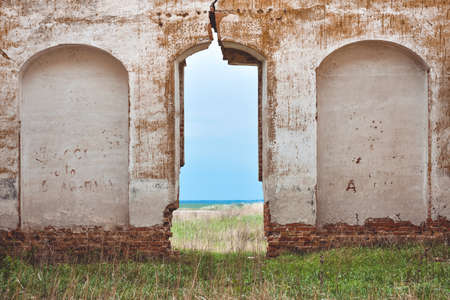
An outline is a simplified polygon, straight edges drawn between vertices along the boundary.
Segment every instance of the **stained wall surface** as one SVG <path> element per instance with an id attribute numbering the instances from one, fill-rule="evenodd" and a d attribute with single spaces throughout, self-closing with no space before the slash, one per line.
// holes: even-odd
<path id="1" fill-rule="evenodd" d="M 426 218 L 450 217 L 450 101 L 450 41 L 449 2 L 444 0 L 404 1 L 294 0 L 219 0 L 217 18 L 219 37 L 223 43 L 234 43 L 261 55 L 265 69 L 262 81 L 262 174 L 264 193 L 273 224 L 312 224 L 339 221 L 356 223 L 356 212 L 361 224 L 369 217 L 386 217 L 419 223 Z M 207 29 L 209 0 L 181 1 L 177 0 L 129 1 L 103 0 L 59 0 L 1 1 L 0 13 L 0 229 L 16 230 L 20 220 L 32 227 L 55 222 L 63 227 L 83 220 L 87 224 L 125 223 L 138 227 L 158 226 L 167 222 L 169 213 L 176 205 L 178 197 L 180 111 L 176 104 L 175 63 L 182 55 L 210 42 Z M 23 116 L 35 114 L 30 107 L 22 107 L 21 94 L 27 93 L 26 80 L 20 85 L 23 67 L 35 54 L 55 46 L 68 44 L 82 44 L 98 47 L 122 62 L 129 76 L 129 131 L 127 172 L 130 192 L 118 202 L 103 195 L 92 202 L 70 197 L 92 194 L 81 190 L 65 192 L 68 199 L 76 199 L 74 204 L 58 200 L 52 186 L 41 190 L 42 182 L 63 184 L 50 173 L 65 160 L 75 165 L 76 173 L 73 179 L 69 173 L 64 179 L 78 187 L 86 181 L 108 182 L 110 176 L 101 177 L 91 169 L 90 163 L 81 166 L 83 159 L 64 157 L 55 140 L 49 140 L 52 149 L 39 148 L 36 140 L 27 146 L 26 138 L 33 129 Z M 392 94 L 377 88 L 376 101 L 386 96 L 386 116 L 374 107 L 374 120 L 383 122 L 383 127 L 373 128 L 361 118 L 369 116 L 370 107 L 360 107 L 350 122 L 361 123 L 360 131 L 348 130 L 348 136 L 338 136 L 345 142 L 360 141 L 358 146 L 333 158 L 334 171 L 351 170 L 335 182 L 341 195 L 350 194 L 350 198 L 368 196 L 366 202 L 356 203 L 346 199 L 339 209 L 342 215 L 331 214 L 320 204 L 321 169 L 320 128 L 322 119 L 318 110 L 317 69 L 331 53 L 353 43 L 368 40 L 387 41 L 408 49 L 423 60 L 429 68 L 428 85 L 424 87 L 423 74 L 402 51 L 388 53 L 375 60 L 343 62 L 335 68 L 354 67 L 362 80 L 375 71 L 389 71 L 382 87 L 392 86 Z M 93 137 L 85 141 L 74 133 L 81 133 L 83 117 L 68 116 L 58 105 L 41 98 L 47 110 L 35 109 L 37 114 L 47 115 L 51 109 L 61 113 L 74 130 L 72 147 L 102 152 L 90 144 L 95 138 L 101 146 L 108 144 L 103 137 L 90 132 Z M 51 205 L 42 208 L 27 209 L 27 193 L 50 193 Z M 44 157 L 56 154 L 59 165 L 51 162 L 42 166 L 30 157 Z M 351 110 L 335 116 L 348 124 Z M 119 112 L 102 101 L 101 112 Z M 116 163 L 112 166 L 101 160 L 107 170 L 123 169 Z M 403 109 L 407 114 L 401 114 L 393 121 L 388 115 Z M 352 178 L 357 192 L 345 191 Z M 368 178 L 368 170 L 375 170 L 376 181 Z M 117 157 L 126 150 L 108 149 Z M 402 77 L 401 70 L 411 70 L 410 77 Z M 406 98 L 411 105 L 406 107 L 397 100 Z M 387 156 L 390 149 L 404 157 Z M 39 132 L 39 139 L 50 139 L 50 135 Z M 113 126 L 104 113 L 99 119 Z M 351 159 L 362 157 L 359 164 L 347 161 Z M 104 195 L 119 195 L 105 189 Z M 341 146 L 334 142 L 333 152 Z M 112 68 L 106 62 L 101 68 Z M 71 216 L 65 218 L 70 206 Z M 368 187 L 377 184 L 373 192 Z M 376 140 L 368 145 L 369 137 Z M 344 127 L 334 126 L 337 132 Z M 41 78 L 36 68 L 36 79 Z M 427 92 L 425 103 L 422 95 Z"/>
<path id="2" fill-rule="evenodd" d="M 21 187 L 22 223 L 25 228 L 38 228 L 52 225 L 58 227 L 80 225 L 123 225 L 128 223 L 128 80 L 127 73 L 123 66 L 109 54 L 94 48 L 77 45 L 57 47 L 46 51 L 30 62 L 23 74 L 21 112 Z"/>
<path id="3" fill-rule="evenodd" d="M 318 134 L 318 186 L 317 213 L 318 223 L 322 225 L 338 223 L 357 224 L 369 218 L 380 218 L 389 217 L 399 220 L 403 219 L 419 224 L 427 219 L 427 205 L 426 196 L 428 91 L 427 86 L 427 70 L 421 61 L 406 50 L 394 45 L 382 42 L 360 42 L 340 49 L 330 55 L 321 65 L 317 71 Z"/>

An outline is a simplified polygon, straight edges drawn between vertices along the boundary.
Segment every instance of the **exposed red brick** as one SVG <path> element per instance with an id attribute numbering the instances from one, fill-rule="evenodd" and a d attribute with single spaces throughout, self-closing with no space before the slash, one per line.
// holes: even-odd
<path id="1" fill-rule="evenodd" d="M 172 222 L 172 212 L 179 207 L 177 203 L 168 206 L 164 212 L 164 224 L 151 227 L 138 227 L 119 228 L 109 231 L 99 227 L 84 227 L 73 229 L 48 227 L 42 230 L 34 231 L 0 231 L 0 254 L 7 254 L 16 256 L 31 255 L 34 260 L 57 261 L 71 261 L 75 258 L 81 257 L 105 259 L 117 257 L 168 256 L 174 254 L 169 239 L 172 235 L 170 229 Z M 322 227 L 300 223 L 296 223 L 283 225 L 271 222 L 269 203 L 264 204 L 264 228 L 268 243 L 267 256 L 272 257 L 277 256 L 283 252 L 302 252 L 346 246 L 359 245 L 370 245 L 416 241 L 423 242 L 442 240 L 448 242 L 450 237 L 449 231 L 450 221 L 445 218 L 440 218 L 434 221 L 430 220 L 418 226 L 406 221 L 398 222 L 388 218 L 367 219 L 363 225 L 351 225 L 343 223 L 329 224 Z"/>
<path id="2" fill-rule="evenodd" d="M 267 256 L 274 257 L 279 255 L 284 252 L 303 252 L 347 246 L 361 245 L 368 246 L 382 244 L 413 242 L 449 241 L 450 237 L 449 231 L 450 225 L 450 221 L 444 217 L 434 221 L 430 220 L 418 226 L 406 221 L 395 221 L 389 218 L 367 219 L 363 225 L 351 225 L 343 223 L 331 224 L 320 227 L 300 223 L 296 223 L 283 225 L 271 222 L 269 203 L 265 201 L 264 208 L 264 228 L 268 243 Z"/>
<path id="3" fill-rule="evenodd" d="M 106 230 L 100 227 L 80 227 L 75 229 L 48 227 L 42 230 L 30 231 L 15 230 L 11 231 L 0 231 L 0 255 L 31 256 L 33 260 L 54 262 L 63 261 L 72 261 L 77 258 L 88 259 L 106 259 L 124 257 L 170 256 L 174 254 L 170 244 L 172 217 L 173 211 L 178 208 L 178 204 L 171 204 L 165 208 L 163 225 L 148 227 L 131 227 L 123 228 L 119 227 L 112 230 Z"/>
<path id="4" fill-rule="evenodd" d="M 127 256 L 133 257 L 142 256 L 168 256 L 173 254 L 169 239 L 171 235 L 170 226 L 155 226 L 147 228 L 120 228 L 113 231 L 107 231 L 100 227 L 78 228 L 76 230 L 48 227 L 42 230 L 28 232 L 18 231 L 0 231 L 0 253 L 17 256 L 28 255 L 32 255 L 34 259 L 52 261 L 64 261 L 71 260 L 77 257 L 86 257 L 91 258 L 95 257 L 102 258 L 120 257 Z"/>

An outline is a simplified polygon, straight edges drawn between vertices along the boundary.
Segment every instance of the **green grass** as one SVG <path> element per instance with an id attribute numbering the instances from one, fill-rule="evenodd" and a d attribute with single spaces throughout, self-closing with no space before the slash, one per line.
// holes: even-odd
<path id="1" fill-rule="evenodd" d="M 264 253 L 267 247 L 263 227 L 263 215 L 237 215 L 235 216 L 223 216 L 215 218 L 206 219 L 202 218 L 195 218 L 184 220 L 179 220 L 175 219 L 171 229 L 173 233 L 172 244 L 175 249 L 182 249 L 201 250 L 219 252 L 237 252 L 248 251 L 260 253 Z"/>
<path id="2" fill-rule="evenodd" d="M 272 259 L 266 259 L 263 254 L 241 253 L 218 254 L 210 252 L 182 251 L 177 258 L 149 260 L 145 262 L 123 261 L 104 263 L 42 265 L 34 266 L 22 260 L 7 257 L 2 260 L 0 267 L 0 299 L 140 299 L 176 298 L 187 299 L 326 299 L 384 299 L 388 298 L 401 299 L 448 299 L 450 295 L 450 286 L 449 247 L 443 244 L 436 244 L 426 252 L 424 246 L 416 245 L 397 247 L 347 248 L 302 255 L 285 255 Z"/>
<path id="3" fill-rule="evenodd" d="M 208 212 L 199 210 L 181 211 L 174 215 L 172 245 L 181 252 L 178 256 L 168 259 L 151 259 L 143 262 L 119 260 L 108 262 L 82 264 L 78 263 L 33 265 L 24 259 L 7 257 L 0 260 L 0 299 L 294 299 L 450 299 L 450 251 L 446 244 L 436 244 L 431 246 L 411 245 L 384 247 L 365 247 L 346 248 L 301 255 L 285 255 L 271 259 L 265 258 L 266 243 L 263 228 L 262 205 L 239 206 L 207 207 Z"/>

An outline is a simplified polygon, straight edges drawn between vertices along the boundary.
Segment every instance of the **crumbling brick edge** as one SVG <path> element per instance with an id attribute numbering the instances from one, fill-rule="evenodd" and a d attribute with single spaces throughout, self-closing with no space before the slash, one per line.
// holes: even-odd
<path id="1" fill-rule="evenodd" d="M 25 257 L 37 262 L 59 262 L 92 261 L 128 258 L 139 259 L 151 257 L 166 257 L 178 254 L 172 250 L 170 240 L 171 234 L 172 215 L 173 211 L 178 208 L 178 203 L 167 205 L 164 214 L 163 224 L 150 227 L 117 227 L 113 230 L 106 230 L 101 227 L 58 228 L 50 227 L 41 230 L 31 231 L 14 230 L 10 231 L 0 230 L 0 258 L 5 255 L 16 257 Z"/>
<path id="2" fill-rule="evenodd" d="M 429 220 L 418 226 L 406 221 L 395 221 L 389 218 L 367 219 L 363 225 L 350 225 L 343 223 L 331 224 L 320 227 L 298 223 L 282 225 L 271 222 L 271 217 L 269 203 L 265 201 L 264 208 L 264 230 L 268 242 L 267 257 L 275 257 L 285 252 L 305 252 L 335 248 L 347 246 L 369 246 L 398 244 L 414 242 L 420 242 L 424 243 L 437 241 L 449 243 L 450 237 L 449 230 L 450 222 L 447 218 L 441 217 L 436 220 Z"/>
<path id="3" fill-rule="evenodd" d="M 167 206 L 164 212 L 164 219 L 163 224 L 150 227 L 119 227 L 112 230 L 106 230 L 101 227 L 58 228 L 48 227 L 42 230 L 32 231 L 15 230 L 11 231 L 0 230 L 0 257 L 7 255 L 18 257 L 25 256 L 30 258 L 34 261 L 57 262 L 97 260 L 124 258 L 168 257 L 178 254 L 172 250 L 170 241 L 173 210 L 178 209 L 178 202 Z M 408 242 L 425 242 L 442 241 L 448 243 L 450 239 L 450 221 L 442 217 L 435 220 L 430 220 L 418 226 L 406 221 L 395 221 L 389 218 L 373 219 L 366 220 L 364 225 L 332 224 L 321 227 L 298 223 L 282 225 L 271 222 L 269 203 L 264 202 L 264 230 L 268 242 L 267 257 L 275 257 L 285 252 L 306 252 L 354 245 L 369 246 L 383 244 L 396 244 Z"/>

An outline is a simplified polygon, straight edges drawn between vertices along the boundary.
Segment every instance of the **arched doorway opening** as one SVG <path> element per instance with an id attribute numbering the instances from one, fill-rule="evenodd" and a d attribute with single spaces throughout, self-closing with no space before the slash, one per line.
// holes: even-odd
<path id="1" fill-rule="evenodd" d="M 223 204 L 251 202 L 263 199 L 261 183 L 257 186 L 261 190 L 252 197 L 241 188 L 235 193 L 229 192 L 238 185 L 253 186 L 263 179 L 263 126 L 262 115 L 265 98 L 265 61 L 262 55 L 250 48 L 231 42 L 221 42 L 216 51 L 220 52 L 220 57 L 214 58 L 231 71 L 218 71 L 196 83 L 191 80 L 197 69 L 207 73 L 213 66 L 208 65 L 208 56 L 196 63 L 192 55 L 209 47 L 209 43 L 202 44 L 188 50 L 175 61 L 175 108 L 176 162 L 176 188 L 182 209 L 188 204 L 210 200 L 210 204 Z M 247 173 L 245 177 L 242 173 L 247 172 L 241 161 L 239 167 L 231 170 L 231 165 L 239 165 L 237 157 L 246 155 L 253 166 L 254 174 Z M 243 89 L 241 95 L 229 94 L 228 102 L 223 100 L 227 92 L 218 88 L 230 83 L 234 78 L 234 86 L 228 86 L 228 90 L 236 87 L 238 93 Z M 247 73 L 253 68 L 249 86 L 241 86 L 238 77 L 247 68 Z M 180 243 L 176 242 L 178 216 L 182 210 L 175 212 L 175 222 L 172 228 L 175 236 L 173 240 L 174 246 L 179 248 Z M 261 200 L 259 209 L 260 230 L 263 235 L 263 204 Z M 234 242 L 234 248 L 219 246 L 225 250 L 238 250 L 239 246 Z M 193 136 L 205 130 L 203 141 Z M 247 109 L 247 120 L 242 120 L 242 113 Z M 204 98 L 193 90 L 202 90 Z M 199 249 L 203 247 L 197 243 L 191 247 Z M 233 69 L 228 65 L 248 67 Z M 245 91 L 252 88 L 253 97 Z M 235 78 L 227 77 L 232 72 L 236 74 Z M 195 104 L 193 98 L 203 102 Z M 220 191 L 220 195 L 211 195 L 216 191 Z M 208 51 L 214 51 L 214 43 Z M 197 55 L 209 55 L 206 51 Z M 206 250 L 218 250 L 208 246 Z M 205 212 L 190 212 L 197 215 Z M 222 136 L 217 135 L 217 131 L 221 131 Z M 210 148 L 213 143 L 217 149 Z M 247 141 L 241 139 L 246 135 Z M 247 150 L 254 147 L 252 152 Z M 197 104 L 197 111 L 193 107 Z M 227 151 L 227 155 L 220 155 Z M 184 166 L 181 172 L 180 178 L 180 168 Z M 248 156 L 250 152 L 254 156 Z M 228 187 L 228 191 L 222 191 Z"/>

